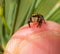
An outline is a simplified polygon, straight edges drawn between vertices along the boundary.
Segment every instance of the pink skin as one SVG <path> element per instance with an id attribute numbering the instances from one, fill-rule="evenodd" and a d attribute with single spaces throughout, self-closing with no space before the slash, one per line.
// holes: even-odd
<path id="1" fill-rule="evenodd" d="M 38 23 L 37 22 L 33 23 L 31 23 L 31 28 L 29 28 L 29 26 L 27 24 L 22 27 L 12 36 L 7 45 L 5 50 L 4 54 L 60 54 L 60 25 L 54 22 L 50 21 L 46 21 L 46 24 L 44 23 L 43 22 L 41 27 L 36 27 Z"/>

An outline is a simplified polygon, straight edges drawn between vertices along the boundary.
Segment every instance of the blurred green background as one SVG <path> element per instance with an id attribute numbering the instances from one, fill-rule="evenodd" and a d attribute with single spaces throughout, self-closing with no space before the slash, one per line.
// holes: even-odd
<path id="1" fill-rule="evenodd" d="M 42 14 L 43 15 L 45 20 L 49 20 L 54 21 L 58 23 L 60 23 L 60 0 L 0 0 L 0 54 L 2 54 L 5 48 L 8 41 L 13 34 L 15 32 L 16 32 L 17 29 L 27 23 L 28 19 L 31 15 L 32 14 L 36 13 L 35 14 L 39 13 L 37 14 Z"/>

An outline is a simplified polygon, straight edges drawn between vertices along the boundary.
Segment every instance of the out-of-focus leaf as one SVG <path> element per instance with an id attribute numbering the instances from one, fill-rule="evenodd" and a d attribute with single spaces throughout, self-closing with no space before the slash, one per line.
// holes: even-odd
<path id="1" fill-rule="evenodd" d="M 4 25 L 8 35 L 10 32 L 10 30 L 4 17 L 3 15 L 1 18 L 2 22 Z"/>
<path id="2" fill-rule="evenodd" d="M 51 15 L 53 15 L 57 10 L 60 9 L 60 5 L 59 2 L 55 4 L 55 6 L 51 10 L 48 15 L 48 13 L 45 19 L 49 19 L 49 17 L 51 17 Z M 51 19 L 51 18 L 50 19 Z"/>
<path id="3" fill-rule="evenodd" d="M 9 36 L 8 40 L 10 37 L 12 33 L 12 29 L 13 31 L 12 26 L 13 28 L 15 18 L 17 5 L 18 3 L 17 4 L 18 0 L 5 0 L 5 16 L 8 26 L 10 30 L 10 34 L 9 35 L 5 34 L 8 36 Z"/>
<path id="4" fill-rule="evenodd" d="M 14 20 L 15 12 L 15 11 L 17 4 L 17 0 L 5 0 L 5 17 L 8 23 L 9 28 L 11 29 L 13 20 Z"/>
<path id="5" fill-rule="evenodd" d="M 15 31 L 23 24 L 26 17 L 27 14 L 28 16 L 28 11 L 31 6 L 32 2 L 36 0 L 21 0 L 20 3 L 18 16 L 16 21 L 16 25 L 14 31 Z"/>
<path id="6" fill-rule="evenodd" d="M 36 0 L 35 8 L 37 8 L 41 1 L 42 0 Z"/>
<path id="7" fill-rule="evenodd" d="M 0 8 L 0 43 L 2 47 L 0 48 L 4 49 L 6 45 L 8 39 L 7 36 L 5 36 L 6 33 L 8 35 L 10 32 L 10 30 L 7 24 L 6 20 L 4 16 L 5 16 L 5 13 L 3 7 L 4 9 L 4 5 L 3 2 L 4 4 L 4 0 L 2 3 L 3 5 L 0 6 L 1 10 Z M 5 31 L 4 29 L 5 27 Z"/>
<path id="8" fill-rule="evenodd" d="M 2 25 L 1 16 L 0 18 L 0 43 L 1 45 L 2 37 Z"/>
<path id="9" fill-rule="evenodd" d="M 59 23 L 60 23 L 60 2 L 58 2 L 49 13 L 45 19 L 55 21 Z"/>
<path id="10" fill-rule="evenodd" d="M 4 48 L 3 45 L 4 47 L 4 43 L 3 39 L 5 39 L 3 36 L 2 24 L 2 21 L 0 16 L 0 53 L 2 53 Z"/>
<path id="11" fill-rule="evenodd" d="M 60 7 L 55 13 L 53 16 L 53 17 L 50 18 L 54 18 L 52 20 L 57 22 L 60 23 Z"/>
<path id="12" fill-rule="evenodd" d="M 4 35 L 6 34 L 5 30 L 10 30 L 8 29 L 7 28 L 6 26 L 4 21 L 3 23 L 4 19 L 3 20 L 1 16 L 0 18 L 0 43 L 2 47 L 2 49 L 4 49 L 6 45 L 8 39 L 7 36 Z M 6 28 L 6 29 L 5 29 L 3 28 Z M 8 31 L 6 31 L 8 32 L 10 31 Z M 9 33 L 7 33 L 7 34 L 8 34 Z"/>
<path id="13" fill-rule="evenodd" d="M 55 20 L 54 21 L 59 21 L 60 18 L 56 19 L 57 17 L 60 17 L 60 16 L 58 16 L 59 15 L 59 13 L 57 13 L 57 11 L 59 12 L 60 11 L 60 5 L 59 5 L 59 7 L 58 7 L 58 5 L 55 7 L 56 4 L 58 4 L 58 3 L 60 4 L 60 1 L 59 0 L 51 0 L 49 1 L 49 0 L 41 0 L 37 7 L 37 5 L 34 13 L 41 13 L 45 17 L 45 19 L 48 19 L 49 18 L 50 21 L 50 18 L 52 18 L 52 16 L 50 17 L 50 15 L 54 15 L 55 14 L 56 15 L 57 14 L 57 17 L 55 17 L 53 19 L 55 18 Z M 58 8 L 59 8 L 59 11 Z M 56 9 L 56 10 L 55 10 Z M 57 11 L 56 10 L 57 10 Z M 55 13 L 56 13 L 56 14 Z M 49 16 L 49 17 L 48 17 Z"/>
<path id="14" fill-rule="evenodd" d="M 49 0 L 51 1 L 47 0 L 41 0 L 39 4 L 36 8 L 36 9 L 34 13 L 41 13 L 45 18 L 47 15 L 55 5 L 59 0 Z"/>

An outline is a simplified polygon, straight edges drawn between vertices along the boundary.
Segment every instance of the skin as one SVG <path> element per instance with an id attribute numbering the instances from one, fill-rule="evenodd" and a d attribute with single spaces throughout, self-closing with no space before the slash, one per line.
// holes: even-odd
<path id="1" fill-rule="evenodd" d="M 5 49 L 4 54 L 60 54 L 60 24 L 58 24 L 54 22 L 50 21 L 46 21 L 46 24 L 43 22 L 41 26 L 42 27 L 36 27 L 38 24 L 38 22 L 30 23 L 31 24 L 31 28 L 29 28 L 28 24 L 25 25 L 18 30 L 11 38 L 7 44 L 6 48 Z"/>

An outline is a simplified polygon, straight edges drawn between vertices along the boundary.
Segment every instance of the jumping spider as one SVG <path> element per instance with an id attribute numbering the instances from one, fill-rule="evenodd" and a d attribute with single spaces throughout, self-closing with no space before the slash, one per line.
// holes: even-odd
<path id="1" fill-rule="evenodd" d="M 43 15 L 39 14 L 34 14 L 29 18 L 28 23 L 29 27 L 31 27 L 30 24 L 30 22 L 38 22 L 37 28 L 39 26 L 41 26 L 43 20 L 45 24 L 45 21 Z"/>

